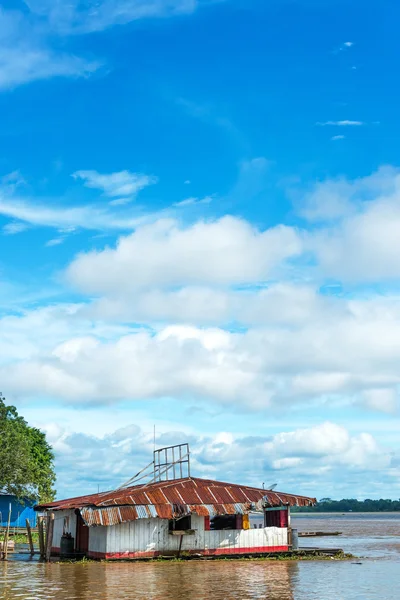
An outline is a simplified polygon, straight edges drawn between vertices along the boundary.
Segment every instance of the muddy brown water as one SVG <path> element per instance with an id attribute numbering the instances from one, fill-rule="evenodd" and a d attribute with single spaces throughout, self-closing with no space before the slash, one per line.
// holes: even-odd
<path id="1" fill-rule="evenodd" d="M 302 531 L 343 531 L 343 536 L 336 538 L 300 538 L 301 546 L 340 547 L 363 558 L 356 561 L 286 562 L 246 561 L 229 560 L 213 561 L 124 563 L 44 564 L 23 554 L 14 554 L 9 562 L 0 564 L 0 598 L 28 600 L 54 599 L 61 600 L 123 600 L 127 599 L 144 600 L 311 600 L 398 600 L 400 596 L 400 515 L 348 515 L 301 516 L 293 519 L 293 526 Z"/>

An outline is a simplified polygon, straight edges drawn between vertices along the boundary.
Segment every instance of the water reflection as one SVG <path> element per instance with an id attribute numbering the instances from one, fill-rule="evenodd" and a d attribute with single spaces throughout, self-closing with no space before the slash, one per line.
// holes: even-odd
<path id="1" fill-rule="evenodd" d="M 278 563 L 224 561 L 218 562 L 161 563 L 85 564 L 28 564 L 24 562 L 10 562 L 2 566 L 0 580 L 3 598 L 7 600 L 19 598 L 25 600 L 35 599 L 82 600 L 123 600 L 133 597 L 138 600 L 207 600 L 211 597 L 216 600 L 242 600 L 246 599 L 283 600 L 294 600 L 293 585 L 299 568 L 296 563 Z"/>
<path id="2" fill-rule="evenodd" d="M 241 561 L 232 560 L 212 561 L 128 563 L 44 564 L 32 561 L 28 555 L 18 557 L 14 555 L 8 563 L 0 563 L 0 598 L 7 600 L 124 600 L 128 599 L 143 600 L 310 600 L 398 600 L 400 596 L 400 579 L 398 575 L 400 556 L 400 515 L 380 517 L 355 515 L 343 517 L 295 518 L 295 526 L 303 530 L 343 530 L 343 537 L 338 538 L 302 539 L 302 543 L 310 545 L 340 546 L 360 556 L 371 557 L 363 560 L 361 565 L 338 561 L 315 562 L 287 562 Z"/>

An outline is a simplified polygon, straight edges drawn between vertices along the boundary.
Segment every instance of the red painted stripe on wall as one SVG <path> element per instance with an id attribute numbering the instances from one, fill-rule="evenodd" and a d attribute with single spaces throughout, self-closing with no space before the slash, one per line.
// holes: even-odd
<path id="1" fill-rule="evenodd" d="M 287 552 L 290 548 L 287 546 L 278 546 L 274 547 L 261 547 L 226 549 L 214 549 L 204 550 L 200 552 L 206 556 L 223 555 L 231 555 L 244 554 L 248 555 L 255 554 L 265 554 L 279 552 Z"/>
<path id="2" fill-rule="evenodd" d="M 193 550 L 189 551 L 190 554 L 207 556 L 236 555 L 269 554 L 279 552 L 287 552 L 290 548 L 287 546 L 277 546 L 273 547 L 258 547 L 246 548 L 224 549 Z M 167 554 L 164 552 L 131 552 L 109 553 L 101 553 L 88 551 L 88 558 L 101 559 L 111 559 L 109 560 L 126 559 L 155 558 Z M 175 553 L 169 553 L 172 555 Z"/>

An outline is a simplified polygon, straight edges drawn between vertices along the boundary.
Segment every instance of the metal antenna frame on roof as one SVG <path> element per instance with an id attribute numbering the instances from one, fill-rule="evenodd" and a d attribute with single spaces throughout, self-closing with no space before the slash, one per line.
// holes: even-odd
<path id="1" fill-rule="evenodd" d="M 153 452 L 153 461 L 117 489 L 123 489 L 135 485 L 143 479 L 151 477 L 150 481 L 143 484 L 145 486 L 157 482 L 179 479 L 190 477 L 190 455 L 189 444 L 186 443 L 162 448 Z M 172 470 L 173 477 L 169 479 L 168 474 Z M 165 479 L 162 478 L 166 475 Z"/>
<path id="2" fill-rule="evenodd" d="M 184 443 L 155 450 L 153 454 L 154 458 L 153 462 L 154 466 L 154 482 L 163 481 L 162 477 L 166 474 L 166 482 L 170 479 L 174 480 L 189 477 L 190 479 L 190 452 L 188 443 Z M 172 471 L 172 478 L 168 477 L 170 471 Z"/>

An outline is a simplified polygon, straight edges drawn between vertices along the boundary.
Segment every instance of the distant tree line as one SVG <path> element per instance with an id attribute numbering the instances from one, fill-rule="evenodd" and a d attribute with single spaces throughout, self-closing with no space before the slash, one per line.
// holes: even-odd
<path id="1" fill-rule="evenodd" d="M 400 511 L 400 500 L 382 499 L 376 500 L 368 499 L 361 501 L 354 499 L 333 500 L 329 498 L 323 498 L 313 507 L 293 507 L 291 512 L 310 512 L 314 513 L 335 512 L 395 512 Z"/>

